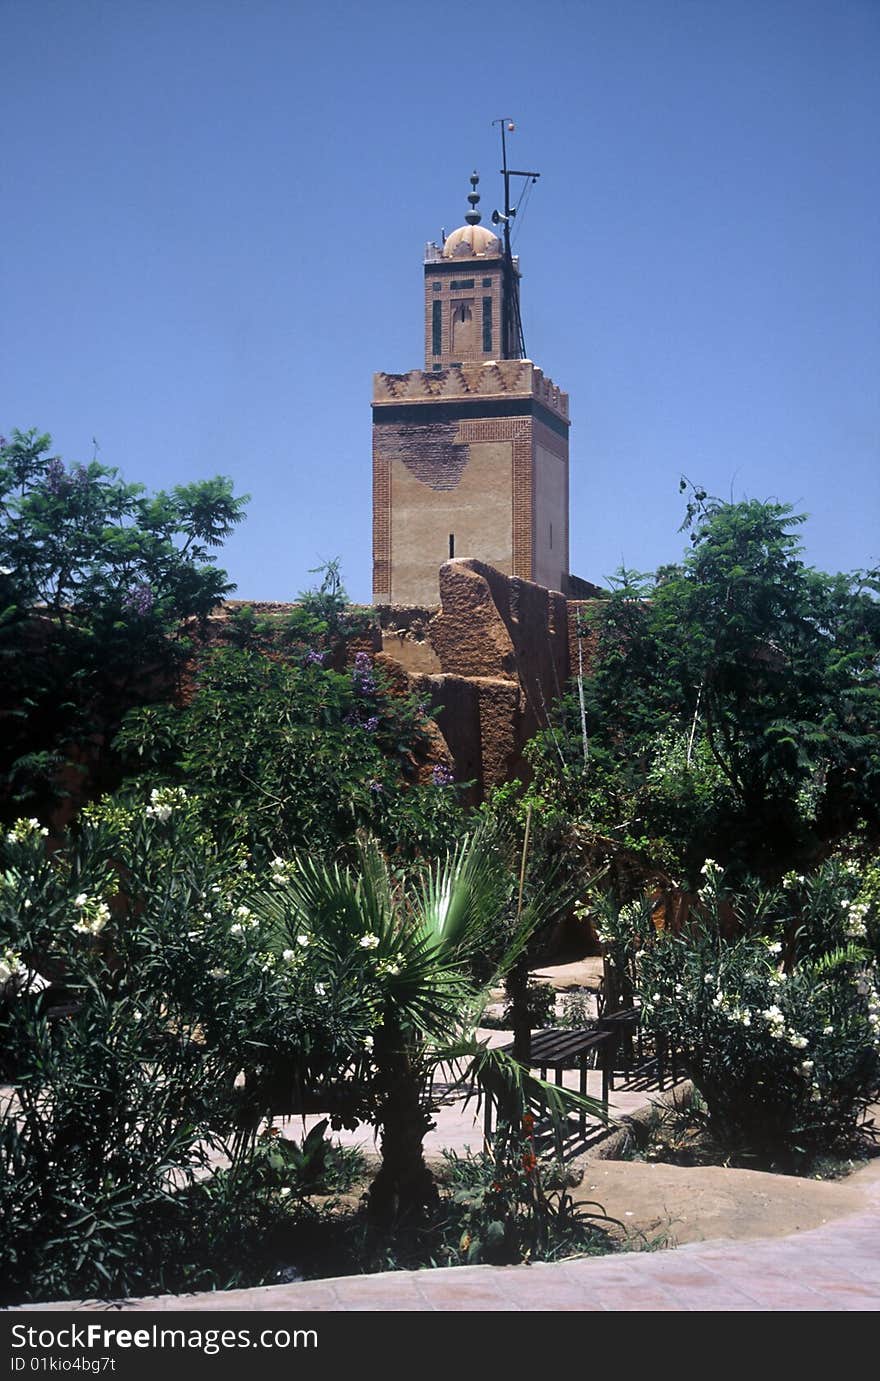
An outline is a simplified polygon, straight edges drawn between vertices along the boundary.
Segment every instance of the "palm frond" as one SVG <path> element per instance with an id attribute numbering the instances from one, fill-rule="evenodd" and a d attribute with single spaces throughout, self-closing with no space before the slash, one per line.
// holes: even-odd
<path id="1" fill-rule="evenodd" d="M 868 950 L 850 940 L 846 945 L 839 946 L 811 961 L 803 961 L 800 966 L 802 971 L 808 970 L 817 977 L 828 977 L 841 968 L 864 963 L 869 957 Z"/>
<path id="2" fill-rule="evenodd" d="M 429 871 L 421 880 L 415 910 L 420 932 L 437 951 L 445 950 L 449 955 L 475 950 L 491 926 L 498 918 L 500 894 L 497 859 L 487 847 L 482 832 L 478 832 L 464 839 L 445 861 Z"/>
<path id="3" fill-rule="evenodd" d="M 527 1112 L 549 1116 L 558 1140 L 569 1115 L 583 1113 L 609 1126 L 615 1121 L 601 1100 L 549 1082 L 534 1075 L 509 1054 L 471 1037 L 433 1051 L 437 1063 L 452 1067 L 467 1059 L 469 1063 L 456 1082 L 467 1091 L 465 1105 L 475 1098 L 478 1110 L 482 1107 L 486 1098 L 492 1098 L 502 1119 L 510 1123 L 519 1123 Z"/>

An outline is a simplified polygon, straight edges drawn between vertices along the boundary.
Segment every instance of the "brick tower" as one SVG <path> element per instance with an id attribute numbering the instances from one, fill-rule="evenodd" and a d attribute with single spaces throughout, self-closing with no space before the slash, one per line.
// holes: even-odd
<path id="1" fill-rule="evenodd" d="M 373 381 L 373 599 L 376 604 L 434 605 L 439 601 L 438 570 L 451 557 L 476 557 L 505 573 L 569 592 L 568 399 L 522 352 L 519 322 L 519 265 L 496 235 L 480 224 L 478 178 L 473 174 L 466 224 L 449 235 L 440 247 L 430 242 L 425 255 L 425 368 L 404 374 L 377 373 Z"/>

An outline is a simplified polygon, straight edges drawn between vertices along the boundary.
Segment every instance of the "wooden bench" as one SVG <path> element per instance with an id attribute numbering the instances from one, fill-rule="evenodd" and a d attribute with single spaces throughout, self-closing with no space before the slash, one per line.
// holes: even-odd
<path id="1" fill-rule="evenodd" d="M 638 1007 L 630 1006 L 600 1017 L 597 1024 L 598 1029 L 612 1035 L 614 1039 L 614 1048 L 621 1051 L 624 1076 L 628 1079 L 632 1063 L 633 1037 L 637 1041 L 640 1056 L 641 1051 L 640 1012 Z"/>
<path id="2" fill-rule="evenodd" d="M 607 1115 L 610 1090 L 613 1086 L 612 1053 L 617 1038 L 613 1032 L 590 1028 L 571 1030 L 551 1028 L 532 1032 L 527 1063 L 530 1069 L 538 1068 L 541 1078 L 546 1080 L 548 1070 L 555 1070 L 554 1081 L 557 1087 L 563 1087 L 563 1070 L 579 1069 L 579 1093 L 586 1096 L 588 1061 L 594 1053 L 602 1073 L 602 1102 Z M 485 1106 L 484 1133 L 487 1141 L 491 1139 L 493 1098 L 487 1096 Z M 582 1110 L 579 1119 L 581 1136 L 586 1132 L 586 1112 Z M 513 1055 L 514 1047 L 512 1042 L 500 1047 L 503 1053 Z"/>
<path id="3" fill-rule="evenodd" d="M 599 1018 L 597 1025 L 599 1029 L 615 1035 L 615 1048 L 621 1051 L 624 1076 L 628 1079 L 632 1063 L 633 1041 L 635 1037 L 637 1053 L 642 1058 L 642 1034 L 640 1022 L 641 1014 L 639 1007 L 628 1007 Z M 667 1058 L 669 1061 L 673 1086 L 677 1081 L 677 1052 L 674 1044 L 669 1044 L 664 1036 L 656 1034 L 654 1040 L 658 1082 L 661 1091 L 665 1089 Z"/>

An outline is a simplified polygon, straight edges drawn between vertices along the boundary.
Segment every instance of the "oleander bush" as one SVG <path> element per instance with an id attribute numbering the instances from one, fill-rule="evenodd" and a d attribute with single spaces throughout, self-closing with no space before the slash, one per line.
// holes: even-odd
<path id="1" fill-rule="evenodd" d="M 198 1280 L 228 1285 L 253 1276 L 265 1254 L 247 1244 L 306 1215 L 306 1190 L 315 1183 L 315 1156 L 285 1166 L 290 1203 L 267 1177 L 256 1134 L 279 1092 L 271 1077 L 282 1073 L 286 1088 L 320 1086 L 364 1055 L 366 1022 L 354 983 L 337 982 L 332 1001 L 322 990 L 320 960 L 301 944 L 285 954 L 261 931 L 249 904 L 255 885 L 240 853 L 217 850 L 203 834 L 184 792 L 170 788 L 153 792 L 148 804 L 110 800 L 87 811 L 76 837 L 50 853 L 37 821 L 20 820 L 6 836 L 0 891 L 0 1196 L 4 1227 L 0 1256 L 6 1301 L 177 1289 Z"/>
<path id="2" fill-rule="evenodd" d="M 260 869 L 239 842 L 223 846 L 204 830 L 199 806 L 181 786 L 168 786 L 91 805 L 67 840 L 50 842 L 36 820 L 19 820 L 3 839 L 0 886 L 0 1202 L 6 1230 L 0 1243 L 0 1263 L 7 1301 L 120 1294 L 270 1281 L 278 1264 L 295 1260 L 322 1210 L 314 1207 L 331 1154 L 314 1139 L 295 1151 L 263 1138 L 275 1115 L 321 1110 L 335 1127 L 367 1123 L 379 1132 L 382 1162 L 370 1188 L 367 1217 L 387 1238 L 403 1223 L 417 1232 L 439 1197 L 421 1148 L 433 1109 L 431 1075 L 440 1062 L 460 1059 L 516 1115 L 535 1103 L 559 1113 L 566 1096 L 471 1039 L 485 991 L 477 972 L 506 901 L 505 860 L 485 839 L 472 839 L 447 858 L 401 882 L 373 842 L 361 842 L 356 869 L 308 857 L 276 858 Z M 507 955 L 512 962 L 536 920 L 531 911 L 521 917 Z"/>
<path id="3" fill-rule="evenodd" d="M 864 879 L 860 872 L 832 861 L 810 878 L 788 879 L 790 887 L 772 891 L 753 884 L 727 893 L 721 868 L 709 860 L 704 867 L 703 886 L 682 929 L 656 928 L 649 904 L 631 903 L 617 911 L 612 947 L 637 980 L 645 1028 L 677 1048 L 705 1105 L 710 1132 L 739 1162 L 786 1169 L 801 1168 L 820 1155 L 845 1152 L 854 1139 L 860 1119 L 880 1089 L 880 1000 L 876 956 L 863 942 L 872 923 L 856 899 Z"/>

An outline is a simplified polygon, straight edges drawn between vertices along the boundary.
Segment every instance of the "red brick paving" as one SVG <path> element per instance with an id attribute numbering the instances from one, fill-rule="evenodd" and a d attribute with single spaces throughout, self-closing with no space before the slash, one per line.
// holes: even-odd
<path id="1" fill-rule="evenodd" d="M 787 1238 L 691 1244 L 674 1250 L 626 1254 L 505 1268 L 477 1266 L 353 1277 L 208 1294 L 124 1301 L 125 1311 L 208 1310 L 327 1312 L 768 1312 L 877 1311 L 880 1307 L 880 1173 L 868 1191 L 872 1201 L 869 1210 Z M 104 1308 L 94 1303 L 64 1303 L 30 1308 L 71 1310 Z"/>

